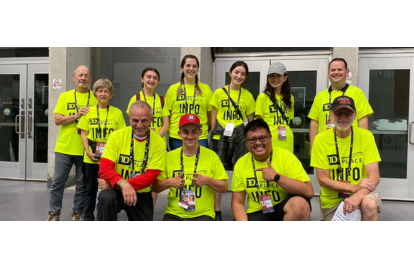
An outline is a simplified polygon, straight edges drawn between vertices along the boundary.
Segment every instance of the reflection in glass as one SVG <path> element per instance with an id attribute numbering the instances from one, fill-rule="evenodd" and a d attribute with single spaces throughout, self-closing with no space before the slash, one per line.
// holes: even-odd
<path id="1" fill-rule="evenodd" d="M 34 132 L 31 134 L 34 135 L 34 153 L 33 162 L 42 163 L 47 163 L 48 130 L 48 74 L 35 74 L 34 101 Z"/>
<path id="2" fill-rule="evenodd" d="M 129 120 L 125 112 L 131 97 L 142 90 L 142 84 L 140 80 L 142 71 L 147 67 L 152 67 L 158 70 L 160 74 L 160 80 L 158 85 L 155 90 L 157 94 L 164 96 L 171 85 L 180 81 L 180 76 L 181 70 L 180 66 L 181 60 L 181 47 L 103 47 L 101 48 L 94 48 L 95 54 L 98 58 L 100 64 L 96 64 L 96 68 L 93 81 L 102 78 L 107 78 L 113 83 L 114 87 L 113 97 L 109 103 L 123 111 L 125 119 L 128 125 Z"/>
<path id="3" fill-rule="evenodd" d="M 314 174 L 314 169 L 310 165 L 310 156 L 309 154 L 310 150 L 309 133 L 310 119 L 307 117 L 311 108 L 313 102 L 316 95 L 317 79 L 317 71 L 288 71 L 288 76 L 291 87 L 291 89 L 294 99 L 294 107 L 295 117 L 291 123 L 291 127 L 294 134 L 294 153 L 301 162 L 305 170 L 309 174 Z"/>
<path id="4" fill-rule="evenodd" d="M 373 132 L 380 155 L 382 160 L 379 164 L 381 177 L 392 178 L 400 178 L 405 179 L 407 175 L 408 124 L 409 104 L 409 97 L 410 69 L 404 69 L 402 70 L 370 70 L 369 89 L 369 101 L 371 106 L 375 113 L 369 117 L 369 129 Z"/>
<path id="5" fill-rule="evenodd" d="M 261 91 L 262 91 L 260 87 L 260 72 L 249 72 L 249 74 L 248 79 L 244 82 L 242 87 L 250 92 L 253 96 L 255 100 L 256 100 Z M 229 75 L 229 72 L 225 72 L 225 85 L 229 85 L 231 81 L 231 79 Z"/>
<path id="6" fill-rule="evenodd" d="M 19 135 L 15 131 L 15 119 L 18 114 L 19 116 L 19 101 L 20 79 L 20 74 L 13 75 L 0 75 L 0 149 L 0 161 L 15 162 L 19 162 Z M 23 130 L 18 128 L 19 132 Z"/>

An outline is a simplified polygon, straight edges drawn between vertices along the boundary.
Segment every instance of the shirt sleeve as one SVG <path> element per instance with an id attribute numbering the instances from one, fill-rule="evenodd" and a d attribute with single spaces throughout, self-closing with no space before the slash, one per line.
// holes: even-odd
<path id="1" fill-rule="evenodd" d="M 134 95 L 130 100 L 130 101 L 127 108 L 126 113 L 128 115 L 130 115 L 129 112 L 131 104 L 135 102 L 136 100 L 136 95 Z"/>
<path id="2" fill-rule="evenodd" d="M 249 91 L 248 94 L 248 105 L 246 111 L 246 115 L 249 115 L 255 113 L 256 105 L 256 103 L 254 99 L 252 94 Z"/>
<path id="3" fill-rule="evenodd" d="M 234 168 L 234 169 L 231 186 L 231 191 L 234 192 L 240 192 L 246 190 L 246 188 L 244 184 L 243 183 L 243 173 L 242 162 L 238 162 L 242 159 L 239 159 Z"/>
<path id="4" fill-rule="evenodd" d="M 319 100 L 320 96 L 318 96 L 319 94 L 315 96 L 314 101 L 312 105 L 311 109 L 308 115 L 308 118 L 319 122 L 319 117 L 321 110 L 321 108 L 319 104 Z"/>
<path id="5" fill-rule="evenodd" d="M 364 94 L 362 90 L 360 90 L 357 101 L 355 101 L 357 112 L 357 118 L 359 121 L 362 117 L 371 115 L 374 113 Z"/>
<path id="6" fill-rule="evenodd" d="M 82 115 L 77 125 L 77 128 L 87 131 L 89 131 L 89 119 L 88 112 L 88 114 L 87 114 L 83 116 Z"/>
<path id="7" fill-rule="evenodd" d="M 364 144 L 366 146 L 364 152 L 364 166 L 365 166 L 372 163 L 378 162 L 382 161 L 381 160 L 378 149 L 376 145 L 375 139 L 372 133 L 370 132 L 368 132 L 368 136 L 365 141 Z"/>
<path id="8" fill-rule="evenodd" d="M 107 181 L 112 187 L 121 179 L 122 179 L 122 176 L 117 173 L 116 172 L 114 168 L 116 163 L 108 159 L 102 157 L 99 166 L 99 170 L 98 174 L 99 178 L 101 178 Z"/>
<path id="9" fill-rule="evenodd" d="M 220 91 L 219 93 L 219 90 L 221 89 L 219 89 L 215 90 L 215 91 L 210 102 L 210 106 L 214 106 L 217 109 L 219 109 L 219 105 L 218 100 Z"/>
<path id="10" fill-rule="evenodd" d="M 262 117 L 263 119 L 264 115 L 265 105 L 266 100 L 265 96 L 266 97 L 264 93 L 262 93 L 258 96 L 256 104 L 255 115 L 258 115 Z"/>
<path id="11" fill-rule="evenodd" d="M 311 166 L 316 168 L 325 169 L 329 169 L 329 162 L 327 158 L 326 157 L 326 153 L 323 152 L 323 148 L 322 143 L 324 141 L 320 141 L 320 134 L 317 134 L 315 138 L 313 145 L 311 159 Z M 325 154 L 325 159 L 324 157 Z"/>
<path id="12" fill-rule="evenodd" d="M 148 169 L 145 173 L 134 178 L 130 179 L 128 179 L 128 181 L 135 190 L 141 190 L 146 188 L 150 186 L 154 183 L 158 176 L 161 172 L 161 170 L 157 170 Z"/>
<path id="13" fill-rule="evenodd" d="M 59 96 L 58 101 L 53 113 L 56 114 L 60 114 L 64 115 L 66 110 L 65 107 L 65 102 L 66 100 L 65 93 L 64 93 Z"/>

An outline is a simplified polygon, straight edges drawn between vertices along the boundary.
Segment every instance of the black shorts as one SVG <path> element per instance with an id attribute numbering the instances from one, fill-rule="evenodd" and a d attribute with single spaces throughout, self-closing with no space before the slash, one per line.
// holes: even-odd
<path id="1" fill-rule="evenodd" d="M 256 212 L 250 213 L 247 214 L 249 222 L 250 221 L 283 221 L 284 216 L 285 214 L 283 210 L 284 207 L 289 200 L 293 197 L 295 197 L 294 195 L 290 195 L 289 197 L 282 202 L 274 206 L 273 205 L 274 211 L 275 212 L 264 214 L 261 210 Z M 311 203 L 310 199 L 300 196 L 298 196 L 304 198 L 308 203 L 310 207 L 310 210 L 312 210 Z"/>
<path id="2" fill-rule="evenodd" d="M 182 218 L 178 216 L 170 214 L 165 214 L 163 218 L 163 221 L 215 221 L 215 219 L 209 216 L 205 215 L 199 216 L 200 217 L 188 218 Z"/>

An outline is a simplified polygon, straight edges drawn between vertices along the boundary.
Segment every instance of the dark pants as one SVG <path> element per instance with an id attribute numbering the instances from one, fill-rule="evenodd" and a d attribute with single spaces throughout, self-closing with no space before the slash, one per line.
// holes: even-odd
<path id="1" fill-rule="evenodd" d="M 85 168 L 86 182 L 86 188 L 84 206 L 84 213 L 83 217 L 85 221 L 94 221 L 95 219 L 94 213 L 96 204 L 96 201 L 98 189 L 98 180 L 99 164 L 96 164 L 84 163 Z"/>
<path id="2" fill-rule="evenodd" d="M 285 213 L 284 213 L 283 209 L 286 204 L 293 196 L 291 195 L 286 199 L 282 202 L 273 207 L 275 212 L 264 214 L 261 210 L 259 211 L 247 214 L 249 222 L 250 221 L 283 221 Z M 301 198 L 303 198 L 307 201 L 310 207 L 310 211 L 312 210 L 311 205 L 310 199 L 303 197 Z"/>
<path id="3" fill-rule="evenodd" d="M 137 201 L 136 206 L 129 206 L 124 203 L 123 195 L 120 190 L 111 189 L 107 189 L 100 192 L 98 197 L 97 212 L 97 221 L 117 221 L 117 215 L 121 210 L 125 210 L 129 221 L 153 221 L 153 200 L 151 192 L 141 193 L 137 193 Z"/>
<path id="4" fill-rule="evenodd" d="M 209 216 L 205 215 L 199 216 L 200 217 L 188 218 L 182 218 L 178 216 L 170 214 L 165 214 L 163 218 L 163 221 L 214 221 L 215 219 Z"/>

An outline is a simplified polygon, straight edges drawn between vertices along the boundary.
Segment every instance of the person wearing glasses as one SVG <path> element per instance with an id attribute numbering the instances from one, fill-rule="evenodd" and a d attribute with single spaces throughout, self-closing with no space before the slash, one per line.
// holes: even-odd
<path id="1" fill-rule="evenodd" d="M 358 215 L 356 220 L 374 221 L 378 219 L 378 214 L 381 210 L 381 198 L 379 192 L 375 190 L 380 181 L 380 176 L 378 164 L 381 160 L 373 135 L 370 131 L 356 127 L 353 124 L 357 117 L 357 112 L 354 101 L 351 97 L 343 96 L 337 98 L 333 101 L 330 113 L 330 117 L 335 125 L 334 128 L 319 134 L 315 138 L 313 152 L 311 158 L 311 166 L 316 168 L 318 181 L 321 187 L 321 196 L 322 220 L 329 221 L 333 219 L 339 206 L 343 201 L 343 208 L 339 209 L 337 217 L 344 217 L 360 208 L 361 216 Z"/>
<path id="2" fill-rule="evenodd" d="M 234 217 L 236 221 L 245 221 L 249 220 L 256 221 L 310 221 L 311 206 L 310 199 L 313 198 L 314 192 L 312 184 L 300 161 L 290 152 L 279 147 L 272 147 L 272 136 L 268 124 L 262 119 L 257 119 L 250 122 L 245 126 L 244 133 L 245 141 L 249 152 L 237 161 L 234 169 L 233 177 L 231 186 L 232 196 L 231 204 Z M 248 199 L 248 209 L 244 209 L 246 194 Z"/>

